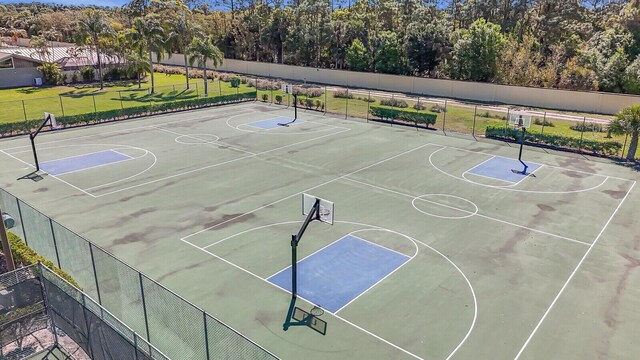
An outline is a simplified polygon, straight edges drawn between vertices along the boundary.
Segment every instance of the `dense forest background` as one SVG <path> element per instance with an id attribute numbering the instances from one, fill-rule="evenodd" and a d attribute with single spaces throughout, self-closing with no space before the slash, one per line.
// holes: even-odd
<path id="1" fill-rule="evenodd" d="M 0 5 L 0 35 L 13 39 L 20 37 L 35 37 L 40 41 L 66 41 L 95 47 L 97 51 L 128 59 L 138 67 L 144 68 L 145 51 L 188 53 L 193 39 L 203 37 L 218 47 L 227 58 L 319 67 L 499 83 L 503 84 L 583 90 L 595 90 L 640 94 L 640 0 L 388 0 L 354 1 L 292 0 L 288 1 L 226 0 L 213 4 L 198 2 L 134 0 L 122 8 L 83 8 L 71 6 L 34 4 Z M 92 21 L 100 25 L 95 32 L 85 26 Z"/>

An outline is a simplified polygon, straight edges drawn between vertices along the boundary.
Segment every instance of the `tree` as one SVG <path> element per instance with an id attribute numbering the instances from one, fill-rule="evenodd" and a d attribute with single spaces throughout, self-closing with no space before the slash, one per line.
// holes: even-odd
<path id="1" fill-rule="evenodd" d="M 640 94 L 640 55 L 625 69 L 624 89 L 626 93 L 636 94 Z"/>
<path id="2" fill-rule="evenodd" d="M 102 70 L 102 60 L 100 43 L 101 37 L 105 36 L 111 33 L 111 27 L 107 22 L 103 13 L 100 11 L 91 8 L 83 11 L 81 14 L 77 24 L 78 38 L 78 45 L 89 45 L 91 49 L 95 52 L 97 60 L 99 81 L 101 90 L 104 88 Z"/>
<path id="3" fill-rule="evenodd" d="M 442 22 L 437 18 L 427 23 L 419 21 L 409 24 L 404 38 L 406 55 L 408 64 L 414 74 L 421 75 L 434 69 L 438 66 L 449 45 L 447 30 Z"/>
<path id="4" fill-rule="evenodd" d="M 628 152 L 626 156 L 626 160 L 634 160 L 638 144 L 640 133 L 640 105 L 632 105 L 625 108 L 618 113 L 613 121 L 609 124 L 609 128 L 612 134 L 620 135 L 621 134 L 630 135 L 631 137 L 629 144 Z"/>
<path id="5" fill-rule="evenodd" d="M 497 61 L 506 38 L 501 33 L 501 29 L 499 25 L 488 22 L 483 19 L 479 19 L 472 24 L 467 31 L 466 29 L 458 30 L 454 35 L 454 45 L 448 72 L 450 77 L 454 79 L 478 81 L 491 81 L 497 76 Z"/>
<path id="6" fill-rule="evenodd" d="M 153 65 L 153 52 L 156 52 L 158 60 L 161 59 L 167 44 L 165 40 L 165 34 L 157 19 L 152 17 L 139 17 L 134 19 L 133 26 L 129 34 L 133 45 L 137 50 L 141 57 L 146 53 L 149 60 L 149 67 L 151 82 L 151 87 L 150 92 L 155 93 L 155 87 Z"/>
<path id="7" fill-rule="evenodd" d="M 538 49 L 539 45 L 534 37 L 525 34 L 521 43 L 514 35 L 507 40 L 498 59 L 498 69 L 497 80 L 502 84 L 508 85 L 531 86 L 536 86 L 541 84 L 541 76 L 545 73 L 539 69 L 542 62 L 542 57 Z"/>
<path id="8" fill-rule="evenodd" d="M 208 96 L 207 79 L 207 73 L 206 75 L 207 66 L 206 62 L 211 59 L 214 69 L 215 69 L 222 64 L 224 57 L 220 49 L 213 44 L 213 40 L 211 36 L 204 38 L 194 38 L 189 48 L 190 55 L 189 62 L 192 66 L 196 61 L 203 69 L 204 91 L 204 95 Z"/>
<path id="9" fill-rule="evenodd" d="M 396 74 L 402 74 L 406 72 L 405 60 L 401 43 L 397 33 L 390 31 L 385 31 L 374 37 L 374 48 L 378 50 L 374 54 L 374 70 L 378 72 Z"/>
<path id="10" fill-rule="evenodd" d="M 171 30 L 170 34 L 168 36 L 177 51 L 183 54 L 184 58 L 186 81 L 186 89 L 189 89 L 189 67 L 188 65 L 189 47 L 194 37 L 201 37 L 203 36 L 201 27 L 193 22 L 189 15 L 191 14 L 182 8 L 176 15 L 169 20 L 168 24 Z"/>
<path id="11" fill-rule="evenodd" d="M 352 41 L 351 45 L 347 49 L 345 55 L 345 60 L 350 70 L 359 71 L 364 71 L 368 70 L 369 66 L 369 58 L 367 50 L 364 45 L 360 40 L 356 38 Z"/>

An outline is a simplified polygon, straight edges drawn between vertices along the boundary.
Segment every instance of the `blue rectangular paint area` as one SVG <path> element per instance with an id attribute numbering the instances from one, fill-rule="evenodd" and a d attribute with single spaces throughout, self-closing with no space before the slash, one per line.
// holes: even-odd
<path id="1" fill-rule="evenodd" d="M 40 164 L 41 169 L 52 175 L 59 175 L 67 173 L 110 164 L 131 159 L 131 157 L 112 150 L 103 151 L 92 153 L 45 162 Z"/>
<path id="2" fill-rule="evenodd" d="M 297 268 L 298 294 L 307 300 L 331 312 L 336 312 L 365 291 L 409 260 L 409 257 L 351 235 L 347 235 L 312 255 L 298 262 Z M 268 281 L 290 291 L 291 287 L 291 266 L 270 277 Z"/>
<path id="3" fill-rule="evenodd" d="M 290 123 L 294 119 L 287 117 L 279 117 L 275 118 L 267 119 L 248 123 L 248 125 L 259 128 L 267 130 L 272 129 L 279 127 L 278 123 Z M 303 122 L 305 121 L 298 119 L 293 123 L 289 124 L 289 127 Z"/>
<path id="4" fill-rule="evenodd" d="M 480 164 L 468 171 L 468 173 L 475 174 L 480 176 L 492 178 L 512 183 L 518 183 L 527 176 L 523 174 L 511 171 L 513 170 L 522 171 L 524 168 L 522 164 L 516 159 L 501 157 L 494 157 Z M 528 166 L 527 172 L 532 173 L 542 165 L 524 161 Z"/>

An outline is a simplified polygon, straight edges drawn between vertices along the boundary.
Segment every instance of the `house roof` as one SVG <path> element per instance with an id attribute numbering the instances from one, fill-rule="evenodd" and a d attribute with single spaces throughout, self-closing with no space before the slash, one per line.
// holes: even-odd
<path id="1" fill-rule="evenodd" d="M 43 63 L 43 61 L 26 56 L 21 55 L 10 52 L 4 51 L 7 49 L 1 48 L 0 49 L 0 60 L 3 60 L 11 57 L 37 63 L 39 64 Z"/>
<path id="2" fill-rule="evenodd" d="M 79 49 L 71 47 L 48 47 L 49 54 L 42 56 L 33 48 L 14 46 L 0 48 L 0 53 L 11 54 L 17 57 L 27 60 L 35 61 L 39 63 L 51 61 L 60 65 L 64 68 L 91 66 L 97 65 L 97 56 L 94 52 L 87 49 Z M 101 54 L 102 63 L 107 65 L 112 64 L 118 64 L 122 62 L 117 57 Z"/>

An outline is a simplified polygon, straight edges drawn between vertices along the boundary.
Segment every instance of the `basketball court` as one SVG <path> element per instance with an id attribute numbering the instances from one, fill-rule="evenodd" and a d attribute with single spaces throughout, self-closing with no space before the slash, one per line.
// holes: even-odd
<path id="1" fill-rule="evenodd" d="M 637 173 L 618 165 L 524 150 L 520 157 L 529 168 L 522 171 L 518 147 L 479 142 L 414 129 L 341 119 L 315 112 L 297 112 L 290 108 L 249 103 L 40 134 L 36 140 L 42 180 L 15 180 L 33 171 L 33 153 L 27 137 L 0 141 L 0 185 L 212 314 L 283 359 L 534 359 L 547 358 L 580 359 L 615 349 L 628 351 L 607 354 L 611 358 L 631 358 L 638 328 L 637 293 L 625 291 L 638 274 L 623 275 L 638 254 L 636 235 L 640 229 L 632 208 L 640 205 L 636 185 Z M 292 297 L 292 235 L 304 233 L 296 241 L 297 309 L 288 315 Z M 282 330 L 286 319 L 307 324 Z"/>

